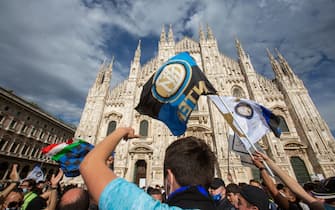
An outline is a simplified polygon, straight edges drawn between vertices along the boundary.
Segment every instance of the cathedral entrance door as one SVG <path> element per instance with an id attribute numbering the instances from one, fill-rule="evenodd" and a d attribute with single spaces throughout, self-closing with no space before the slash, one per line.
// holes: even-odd
<path id="1" fill-rule="evenodd" d="M 145 160 L 137 160 L 135 164 L 134 182 L 140 187 L 145 187 L 146 185 L 146 178 L 147 164 Z"/>

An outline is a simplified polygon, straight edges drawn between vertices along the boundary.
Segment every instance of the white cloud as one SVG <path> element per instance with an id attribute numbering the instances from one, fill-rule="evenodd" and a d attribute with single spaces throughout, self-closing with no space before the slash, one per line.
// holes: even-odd
<path id="1" fill-rule="evenodd" d="M 123 29 L 132 34 L 140 37 L 146 36 L 150 34 L 158 35 L 160 32 L 163 24 L 173 24 L 174 27 L 179 24 L 183 22 L 183 19 L 187 18 L 189 10 L 194 10 L 198 9 L 197 6 L 200 6 L 199 1 L 189 0 L 183 1 L 175 0 L 171 1 L 159 0 L 155 1 L 147 0 L 142 0 L 138 1 L 131 2 L 123 1 L 113 1 L 113 4 L 103 3 L 107 8 L 110 22 L 115 25 Z"/>
<path id="2" fill-rule="evenodd" d="M 78 100 L 84 98 L 97 73 L 99 59 L 104 58 L 104 53 L 101 48 L 105 39 L 101 24 L 105 24 L 105 12 L 100 8 L 87 9 L 80 1 L 72 1 L 65 0 L 61 1 L 33 1 L 25 2 L 11 1 L 1 2 L 0 23 L 2 26 L 0 29 L 1 36 L 0 41 L 0 61 L 3 65 L 3 70 L 0 74 L 2 85 L 15 89 L 22 95 L 37 102 L 49 99 L 40 105 L 45 105 L 44 109 L 56 114 L 64 116 L 68 118 L 74 117 L 79 118 L 82 105 L 78 103 Z M 57 109 L 56 105 L 64 104 L 66 99 L 68 104 L 61 109 Z M 42 93 L 37 93 L 38 89 L 43 89 Z M 48 93 L 55 98 L 47 97 Z M 71 102 L 71 97 L 77 100 Z M 74 107 L 78 110 L 73 112 Z M 67 87 L 69 90 L 62 90 Z"/>

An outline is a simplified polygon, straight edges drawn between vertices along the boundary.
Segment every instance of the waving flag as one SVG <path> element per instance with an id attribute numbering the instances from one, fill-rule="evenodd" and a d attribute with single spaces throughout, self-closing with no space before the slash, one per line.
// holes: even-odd
<path id="1" fill-rule="evenodd" d="M 49 157 L 51 157 L 55 155 L 62 150 L 67 146 L 69 145 L 66 143 L 61 143 L 59 144 L 52 144 L 46 147 L 45 146 L 42 150 L 42 153 L 48 156 Z"/>
<path id="2" fill-rule="evenodd" d="M 143 87 L 139 103 L 135 109 L 141 114 L 148 115 L 165 123 L 173 134 L 176 136 L 184 134 L 189 116 L 193 110 L 197 105 L 197 101 L 201 95 L 214 94 L 217 92 L 197 65 L 195 61 L 188 52 L 184 52 L 178 54 L 170 59 L 158 69 L 158 70 L 147 82 Z"/>
<path id="3" fill-rule="evenodd" d="M 43 171 L 41 169 L 39 165 L 37 165 L 32 169 L 34 170 L 30 171 L 25 179 L 34 179 L 36 182 L 43 181 L 45 180 Z"/>
<path id="4" fill-rule="evenodd" d="M 211 95 L 210 97 L 211 99 L 222 113 L 224 117 L 230 126 L 236 134 L 240 137 L 242 141 L 245 145 L 247 149 L 251 146 L 246 139 L 246 136 L 253 144 L 258 141 L 271 129 L 276 137 L 280 137 L 281 132 L 279 126 L 280 122 L 280 118 L 275 115 L 269 110 L 254 101 L 246 99 L 241 99 L 230 96 L 221 96 Z"/>
<path id="5" fill-rule="evenodd" d="M 66 143 L 54 144 L 48 146 L 42 149 L 42 153 L 50 157 L 54 160 L 60 164 L 60 166 L 64 172 L 65 176 L 70 177 L 75 177 L 79 175 L 80 175 L 79 168 L 80 163 L 81 163 L 85 156 L 89 151 L 93 149 L 94 146 L 84 141 L 84 140 L 79 139 L 77 140 L 72 142 L 72 141 Z"/>
<path id="6" fill-rule="evenodd" d="M 53 144 L 51 144 L 47 146 L 42 149 L 42 153 L 48 156 L 49 157 L 51 157 L 55 155 L 62 150 L 67 146 L 72 143 L 73 143 L 73 139 L 68 139 L 65 143 Z"/>

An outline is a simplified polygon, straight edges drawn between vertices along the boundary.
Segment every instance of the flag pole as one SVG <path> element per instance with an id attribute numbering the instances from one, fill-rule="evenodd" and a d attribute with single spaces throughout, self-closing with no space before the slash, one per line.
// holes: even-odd
<path id="1" fill-rule="evenodd" d="M 259 151 L 258 150 L 255 146 L 251 141 L 246 133 L 242 127 L 241 127 L 239 122 L 238 119 L 233 118 L 233 120 L 237 121 L 236 122 L 236 126 L 237 125 L 239 129 L 245 137 L 245 138 L 251 146 L 255 151 Z M 274 175 L 272 171 L 269 167 L 267 163 L 264 161 L 262 162 L 264 166 L 272 177 L 274 177 Z M 230 113 L 233 113 L 230 109 L 218 94 L 217 96 L 218 96 L 220 101 L 224 106 Z M 250 156 L 253 157 L 251 152 L 249 148 L 246 148 Z M 219 110 L 221 113 L 220 109 Z"/>
<path id="2" fill-rule="evenodd" d="M 218 158 L 218 156 L 218 152 L 217 149 L 216 138 L 214 130 L 213 114 L 212 111 L 211 104 L 208 97 L 206 97 L 208 107 L 209 111 L 209 115 L 210 121 L 212 132 L 212 139 L 214 152 Z M 218 159 L 217 157 L 215 163 L 215 168 L 217 172 L 218 177 L 221 178 L 222 178 L 222 176 L 220 168 Z M 204 61 L 203 56 L 200 56 L 201 62 L 203 66 L 203 70 L 204 74 L 206 72 L 206 68 L 204 64 Z"/>
<path id="3" fill-rule="evenodd" d="M 230 174 L 230 153 L 229 149 L 230 151 L 229 146 L 229 142 L 228 144 L 228 148 L 227 146 L 228 150 L 227 159 L 228 159 L 227 164 L 227 170 L 228 172 L 227 176 L 231 175 Z M 227 132 L 227 140 L 229 140 L 229 135 Z"/>
<path id="4" fill-rule="evenodd" d="M 207 98 L 207 102 L 209 110 L 210 123 L 212 128 L 213 136 L 212 134 L 212 139 L 214 152 L 215 152 L 217 156 L 218 157 L 218 153 L 217 149 L 216 140 L 214 129 L 214 124 L 212 114 L 213 114 L 212 112 L 211 105 L 209 101 L 209 99 L 210 98 L 206 97 Z M 219 162 L 217 157 L 216 159 L 215 164 L 215 169 L 216 167 L 217 174 L 219 178 L 222 178 L 221 169 L 220 171 Z"/>

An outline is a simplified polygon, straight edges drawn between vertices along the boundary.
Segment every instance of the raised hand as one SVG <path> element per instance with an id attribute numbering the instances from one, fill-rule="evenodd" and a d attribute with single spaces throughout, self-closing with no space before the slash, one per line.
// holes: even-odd
<path id="1" fill-rule="evenodd" d="M 59 169 L 59 171 L 57 175 L 55 177 L 55 174 L 53 174 L 50 180 L 51 185 L 53 188 L 57 187 L 59 183 L 63 177 L 63 173 L 64 174 L 62 170 L 63 169 Z"/>
<path id="2" fill-rule="evenodd" d="M 265 160 L 261 157 L 262 156 L 256 153 L 254 153 L 253 156 L 252 160 L 255 166 L 260 169 L 262 168 L 266 168 L 265 167 L 263 163 L 263 160 Z"/>
<path id="3" fill-rule="evenodd" d="M 134 129 L 130 127 L 126 127 L 122 129 L 125 129 L 127 133 L 123 136 L 123 139 L 126 140 L 135 138 L 139 138 L 140 136 L 136 134 L 135 133 Z"/>
<path id="4" fill-rule="evenodd" d="M 20 178 L 18 174 L 17 169 L 18 165 L 17 164 L 13 164 L 13 167 L 10 174 L 10 179 L 13 181 L 19 181 Z"/>
<path id="5" fill-rule="evenodd" d="M 265 154 L 258 151 L 256 151 L 253 155 L 257 157 L 262 160 L 267 161 L 271 159 Z"/>

